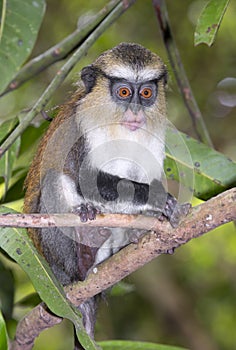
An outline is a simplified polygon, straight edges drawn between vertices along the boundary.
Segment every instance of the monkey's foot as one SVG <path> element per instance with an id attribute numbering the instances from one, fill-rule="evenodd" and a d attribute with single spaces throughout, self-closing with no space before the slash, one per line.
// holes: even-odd
<path id="1" fill-rule="evenodd" d="M 80 218 L 81 222 L 86 222 L 89 220 L 95 220 L 96 218 L 96 216 L 99 212 L 100 211 L 91 204 L 89 203 L 83 203 L 73 208 L 72 213 L 77 214 Z"/>
<path id="2" fill-rule="evenodd" d="M 167 193 L 167 198 L 165 206 L 159 219 L 163 221 L 163 217 L 165 217 L 169 220 L 170 224 L 174 227 L 177 227 L 182 217 L 186 216 L 191 208 L 191 204 L 187 203 L 183 204 L 179 204 L 177 201 L 171 194 Z"/>

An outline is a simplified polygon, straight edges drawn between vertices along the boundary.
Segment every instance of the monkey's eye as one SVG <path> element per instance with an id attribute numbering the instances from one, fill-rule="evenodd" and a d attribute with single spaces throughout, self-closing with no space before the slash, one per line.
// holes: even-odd
<path id="1" fill-rule="evenodd" d="M 152 89 L 147 87 L 143 88 L 140 92 L 140 94 L 143 98 L 148 99 L 152 97 L 153 93 Z"/>
<path id="2" fill-rule="evenodd" d="M 127 98 L 131 96 L 132 95 L 132 91 L 127 87 L 123 86 L 124 87 L 120 87 L 117 91 L 118 96 L 122 98 Z"/>

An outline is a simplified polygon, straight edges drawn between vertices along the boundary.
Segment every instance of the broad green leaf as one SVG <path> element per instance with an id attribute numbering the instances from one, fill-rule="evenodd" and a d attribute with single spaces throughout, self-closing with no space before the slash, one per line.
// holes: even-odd
<path id="1" fill-rule="evenodd" d="M 188 350 L 183 348 L 173 346 L 157 344 L 144 342 L 128 341 L 115 340 L 113 341 L 107 341 L 99 342 L 99 345 L 101 345 L 103 350 L 153 350 Z"/>
<path id="2" fill-rule="evenodd" d="M 0 312 L 0 349 L 2 350 L 6 350 L 8 349 L 7 342 L 7 334 L 5 322 L 2 315 L 1 310 Z"/>
<path id="3" fill-rule="evenodd" d="M 204 43 L 210 46 L 213 44 L 214 40 L 227 7 L 230 0 L 210 0 L 206 5 L 203 10 L 199 17 L 194 35 L 194 44 L 197 45 Z"/>
<path id="4" fill-rule="evenodd" d="M 6 12 L 5 16 L 2 16 L 3 20 L 1 27 L 2 32 L 0 44 L 0 93 L 3 92 L 20 68 L 21 66 L 30 54 L 34 45 L 43 17 L 45 10 L 45 0 L 7 0 Z M 3 0 L 0 0 L 0 11 L 2 12 L 4 8 L 3 4 Z"/>
<path id="5" fill-rule="evenodd" d="M 0 183 L 1 181 L 1 177 L 2 177 L 4 181 L 4 185 L 0 189 L 0 199 L 5 197 L 7 191 L 9 187 L 9 183 L 12 173 L 14 162 L 16 159 L 19 150 L 20 144 L 20 138 L 18 138 L 0 160 Z M 13 120 L 7 121 L 1 124 L 0 125 L 0 143 L 5 139 L 9 132 L 13 129 L 17 122 L 17 121 L 18 120 L 14 119 Z"/>
<path id="6" fill-rule="evenodd" d="M 10 255 L 22 268 L 28 275 L 40 297 L 47 305 L 51 311 L 61 317 L 66 318 L 72 321 L 76 328 L 77 334 L 82 345 L 88 350 L 97 350 L 98 348 L 94 341 L 88 336 L 83 326 L 81 314 L 78 311 L 66 298 L 63 288 L 56 279 L 45 260 L 39 254 L 24 229 L 10 228 L 0 228 L 0 247 Z M 0 214 L 14 213 L 14 211 L 4 207 L 0 207 Z"/>
<path id="7" fill-rule="evenodd" d="M 166 146 L 165 173 L 168 179 L 176 180 L 182 184 L 192 192 L 197 197 L 201 199 L 206 200 L 232 187 L 236 186 L 236 164 L 231 160 L 222 154 L 188 136 L 173 129 L 168 128 Z"/>

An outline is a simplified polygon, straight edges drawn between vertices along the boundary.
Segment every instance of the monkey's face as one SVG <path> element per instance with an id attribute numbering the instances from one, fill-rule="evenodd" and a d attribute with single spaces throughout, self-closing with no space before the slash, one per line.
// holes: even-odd
<path id="1" fill-rule="evenodd" d="M 121 125 L 131 131 L 135 131 L 140 128 L 144 127 L 147 123 L 147 116 L 144 110 L 151 106 L 155 103 L 157 95 L 157 84 L 155 81 L 141 82 L 131 82 L 124 79 L 115 78 L 110 80 L 110 92 L 111 96 L 115 103 L 122 106 L 123 111 L 122 116 L 120 121 Z"/>

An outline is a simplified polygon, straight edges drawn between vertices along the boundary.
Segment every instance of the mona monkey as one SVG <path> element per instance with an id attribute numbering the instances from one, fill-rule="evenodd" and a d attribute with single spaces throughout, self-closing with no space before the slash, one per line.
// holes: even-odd
<path id="1" fill-rule="evenodd" d="M 41 142 L 28 174 L 25 185 L 26 189 L 24 213 L 66 213 L 73 212 L 79 215 L 82 222 L 95 219 L 97 213 L 119 213 L 153 215 L 167 218 L 174 227 L 177 223 L 181 214 L 186 212 L 186 206 L 178 204 L 175 198 L 165 191 L 162 181 L 165 144 L 166 114 L 165 88 L 167 77 L 166 67 L 158 56 L 140 45 L 128 43 L 123 43 L 100 55 L 92 64 L 82 69 L 81 78 L 77 90 L 69 101 L 62 106 L 57 116 L 52 122 Z M 29 234 L 40 253 L 45 257 L 58 280 L 64 285 L 80 280 L 84 280 L 91 269 L 126 245 L 137 240 L 144 232 L 140 230 L 116 228 L 74 227 L 68 228 L 48 227 L 39 229 L 29 229 Z M 85 328 L 89 335 L 93 337 L 96 308 L 95 298 L 91 298 L 79 307 L 82 314 Z"/>

